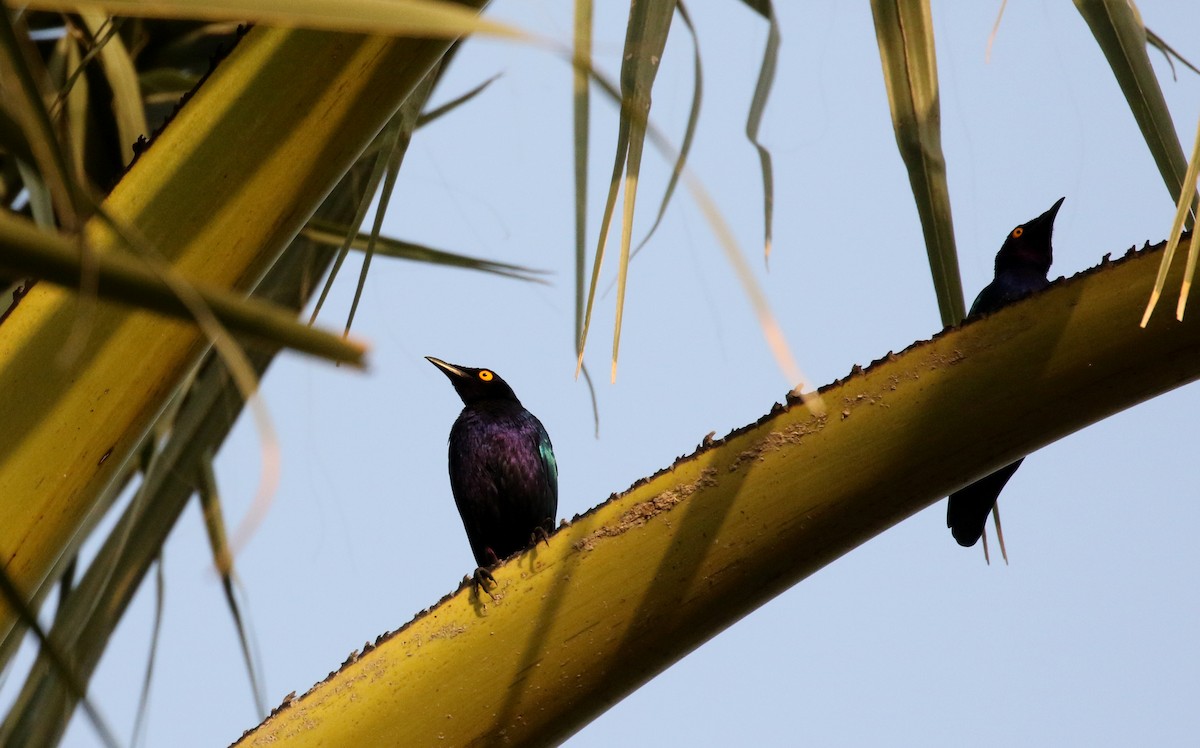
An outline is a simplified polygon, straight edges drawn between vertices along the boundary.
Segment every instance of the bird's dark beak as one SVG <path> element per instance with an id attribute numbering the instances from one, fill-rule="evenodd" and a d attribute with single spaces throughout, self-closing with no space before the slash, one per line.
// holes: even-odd
<path id="1" fill-rule="evenodd" d="M 1031 222 L 1049 227 L 1053 225 L 1056 216 L 1062 204 L 1065 200 L 1065 196 L 1057 201 L 1045 212 Z"/>
<path id="2" fill-rule="evenodd" d="M 1025 232 L 1025 237 L 1024 241 L 1034 243 L 1045 242 L 1046 246 L 1050 244 L 1056 216 L 1066 197 L 1058 200 L 1044 213 L 1024 224 Z"/>
<path id="3" fill-rule="evenodd" d="M 460 368 L 456 366 L 431 356 L 424 357 L 432 364 L 442 371 L 452 382 L 456 379 L 462 379 L 467 377 L 467 373 Z"/>

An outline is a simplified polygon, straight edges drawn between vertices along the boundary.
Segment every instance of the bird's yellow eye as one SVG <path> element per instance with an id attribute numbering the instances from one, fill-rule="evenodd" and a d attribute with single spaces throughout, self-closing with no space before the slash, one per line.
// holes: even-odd
<path id="1" fill-rule="evenodd" d="M 1014 239 L 1018 239 L 1023 235 L 1024 231 L 1023 227 L 1019 226 L 1012 231 L 1011 236 Z"/>
<path id="2" fill-rule="evenodd" d="M 484 382 L 490 381 L 494 378 L 494 374 L 490 371 L 485 369 L 486 370 L 482 370 L 478 373 L 478 377 Z"/>

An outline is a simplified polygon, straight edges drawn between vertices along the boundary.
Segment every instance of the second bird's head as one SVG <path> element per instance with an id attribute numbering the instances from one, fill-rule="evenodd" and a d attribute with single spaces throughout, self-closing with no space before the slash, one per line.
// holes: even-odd
<path id="1" fill-rule="evenodd" d="M 427 360 L 446 375 L 463 401 L 468 406 L 488 401 L 496 401 L 519 402 L 511 387 L 498 375 L 489 369 L 468 367 L 451 364 L 431 356 L 426 356 Z"/>
<path id="2" fill-rule="evenodd" d="M 1065 198 L 1055 202 L 1047 211 L 1035 218 L 1016 227 L 1010 232 L 995 259 L 995 270 L 997 274 L 1006 270 L 1033 269 L 1044 275 L 1048 272 L 1052 263 L 1052 234 L 1055 217 Z"/>

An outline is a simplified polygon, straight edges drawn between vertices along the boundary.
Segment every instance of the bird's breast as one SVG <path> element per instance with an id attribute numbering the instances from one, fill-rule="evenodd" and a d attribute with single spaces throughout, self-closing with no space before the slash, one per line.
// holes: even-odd
<path id="1" fill-rule="evenodd" d="M 465 470 L 508 484 L 520 484 L 540 479 L 544 470 L 539 445 L 541 430 L 537 421 L 528 413 L 481 412 L 466 408 L 453 425 L 450 436 L 451 463 L 457 463 Z"/>

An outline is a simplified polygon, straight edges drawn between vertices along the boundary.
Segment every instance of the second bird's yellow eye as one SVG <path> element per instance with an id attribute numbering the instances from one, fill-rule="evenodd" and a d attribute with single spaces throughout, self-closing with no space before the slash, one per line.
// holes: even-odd
<path id="1" fill-rule="evenodd" d="M 1014 239 L 1020 238 L 1023 235 L 1024 229 L 1020 226 L 1015 228 L 1012 232 L 1011 237 Z"/>
<path id="2" fill-rule="evenodd" d="M 478 377 L 483 381 L 491 381 L 494 377 L 493 373 L 488 370 L 482 370 L 478 373 Z"/>

